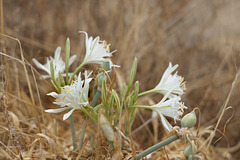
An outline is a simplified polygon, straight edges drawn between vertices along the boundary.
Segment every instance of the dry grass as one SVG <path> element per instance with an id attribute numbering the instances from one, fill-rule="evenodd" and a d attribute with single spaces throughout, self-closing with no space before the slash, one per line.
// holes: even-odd
<path id="1" fill-rule="evenodd" d="M 115 64 L 122 65 L 117 74 L 117 88 L 122 85 L 129 73 L 134 57 L 138 58 L 139 63 L 136 79 L 140 81 L 140 90 L 143 91 L 154 87 L 158 82 L 169 61 L 180 66 L 178 70 L 187 82 L 187 90 L 182 99 L 191 111 L 195 107 L 199 107 L 202 113 L 201 120 L 200 136 L 198 140 L 198 144 L 203 154 L 209 159 L 239 159 L 240 155 L 239 137 L 240 127 L 238 117 L 240 113 L 239 87 L 239 79 L 231 91 L 231 97 L 227 99 L 233 81 L 240 66 L 240 48 L 239 44 L 240 38 L 240 24 L 238 20 L 240 13 L 240 2 L 236 0 L 223 1 L 219 0 L 212 1 L 204 0 L 185 0 L 179 1 L 167 0 L 159 1 L 155 0 L 149 1 L 128 0 L 118 1 L 86 1 L 72 0 L 71 2 L 62 0 L 56 1 L 39 0 L 26 2 L 22 0 L 17 1 L 7 0 L 3 2 L 3 15 L 1 19 L 1 105 L 0 140 L 1 144 L 0 153 L 0 159 L 18 159 L 21 152 L 23 159 L 65 159 L 72 157 L 83 159 L 106 159 L 112 156 L 119 156 L 118 150 L 111 151 L 101 131 L 94 129 L 88 121 L 85 143 L 85 148 L 80 156 L 72 151 L 71 135 L 68 121 L 62 121 L 62 115 L 44 113 L 44 109 L 53 107 L 52 100 L 46 94 L 53 89 L 50 81 L 39 80 L 39 75 L 31 65 L 33 56 L 43 62 L 46 56 L 52 55 L 57 46 L 64 46 L 66 36 L 71 38 L 71 52 L 79 57 L 73 65 L 73 69 L 83 58 L 84 49 L 83 36 L 76 31 L 83 30 L 94 36 L 99 36 L 111 43 L 111 50 L 117 49 L 113 56 Z M 139 109 L 137 114 L 137 118 L 133 126 L 132 135 L 137 152 L 146 148 L 160 141 L 166 134 L 158 120 L 152 120 L 147 124 L 143 123 L 151 118 L 151 111 Z M 163 150 L 154 153 L 151 159 L 168 159 L 181 155 L 185 145 L 183 141 L 178 141 L 169 145 Z M 212 143 L 224 134 L 222 139 L 207 149 L 208 137 L 215 129 L 207 127 L 217 125 L 221 111 L 223 105 L 233 107 L 224 112 L 217 131 Z M 132 155 L 129 139 L 121 138 L 127 142 L 122 155 L 126 158 Z M 141 102 L 148 104 L 154 104 L 158 99 L 158 95 L 142 98 Z M 80 135 L 82 119 L 81 113 L 76 113 L 76 120 L 77 135 Z M 92 131 L 96 132 L 97 141 L 91 147 L 90 142 L 90 135 Z M 20 44 L 15 38 L 19 38 Z M 140 129 L 136 130 L 141 125 Z"/>

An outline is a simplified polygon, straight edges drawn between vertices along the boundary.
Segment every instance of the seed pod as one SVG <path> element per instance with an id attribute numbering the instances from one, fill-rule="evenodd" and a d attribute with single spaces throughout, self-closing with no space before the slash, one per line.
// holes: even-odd
<path id="1" fill-rule="evenodd" d="M 188 156 L 188 160 L 192 160 L 192 154 Z M 195 154 L 194 156 L 194 160 L 199 160 L 199 159 Z"/>
<path id="2" fill-rule="evenodd" d="M 196 115 L 194 111 L 191 112 L 187 114 L 182 118 L 181 123 L 182 127 L 186 127 L 189 128 L 193 127 L 196 123 L 197 120 Z"/>
<path id="3" fill-rule="evenodd" d="M 184 154 L 186 157 L 190 157 L 188 156 L 194 154 L 195 155 L 197 151 L 197 147 L 194 145 L 191 144 L 187 146 L 184 150 Z"/>
<path id="4" fill-rule="evenodd" d="M 105 71 L 111 71 L 111 66 L 109 61 L 105 61 L 107 62 L 103 62 L 101 65 Z"/>
<path id="5" fill-rule="evenodd" d="M 112 127 L 105 116 L 102 114 L 100 116 L 99 123 L 100 121 L 100 125 L 105 134 L 107 139 L 109 140 L 107 141 L 114 141 L 114 132 Z"/>

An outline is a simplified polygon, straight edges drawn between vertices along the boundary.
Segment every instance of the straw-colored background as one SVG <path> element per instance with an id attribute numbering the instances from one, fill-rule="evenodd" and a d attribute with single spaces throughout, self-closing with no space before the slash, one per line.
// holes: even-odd
<path id="1" fill-rule="evenodd" d="M 32 64 L 31 58 L 36 58 L 43 63 L 46 56 L 53 55 L 55 49 L 58 45 L 64 48 L 66 37 L 69 37 L 71 41 L 71 54 L 77 54 L 78 57 L 73 67 L 78 65 L 82 60 L 84 56 L 84 36 L 79 34 L 78 31 L 82 30 L 93 36 L 99 36 L 111 44 L 111 50 L 117 50 L 113 57 L 114 63 L 121 65 L 119 72 L 124 81 L 129 74 L 134 57 L 137 57 L 139 62 L 136 80 L 140 80 L 140 90 L 142 91 L 153 88 L 159 81 L 163 72 L 170 61 L 174 64 L 179 64 L 178 73 L 184 77 L 187 83 L 187 90 L 183 97 L 183 100 L 190 110 L 196 107 L 200 107 L 202 115 L 201 120 L 201 125 L 214 125 L 216 121 L 208 122 L 215 118 L 220 110 L 225 101 L 238 68 L 240 67 L 240 24 L 239 20 L 240 10 L 240 1 L 236 0 L 184 0 L 180 1 L 176 0 L 141 0 L 122 0 L 117 1 L 105 0 L 98 1 L 94 0 L 85 1 L 83 0 L 61 0 L 57 1 L 45 0 L 30 1 L 18 0 L 3 0 L 3 11 L 4 33 L 20 40 L 22 45 L 25 58 Z M 221 132 L 229 117 L 233 115 L 232 119 L 227 125 L 225 137 L 214 145 L 218 147 L 227 147 L 228 142 L 231 147 L 238 145 L 239 143 L 240 123 L 239 119 L 240 91 L 239 93 L 240 86 L 238 84 L 234 89 L 228 105 L 233 107 L 227 110 L 222 120 L 220 127 Z M 29 96 L 26 80 L 23 73 L 19 73 L 23 68 L 10 65 L 8 69 L 7 90 L 14 95 Z M 33 118 L 33 114 L 22 110 L 17 106 L 18 102 L 14 99 L 9 102 L 10 110 L 20 117 L 29 119 Z M 6 53 L 20 59 L 19 49 L 17 43 L 12 40 L 5 38 Z M 50 102 L 49 98 L 44 95 L 49 92 L 49 87 L 43 82 L 38 82 L 44 109 L 49 108 Z M 141 148 L 145 148 L 152 144 L 148 138 L 146 131 L 141 131 L 141 135 L 146 135 L 140 140 L 137 136 L 133 138 L 140 143 Z M 236 159 L 240 157 L 239 146 L 231 153 Z M 147 119 L 151 117 L 151 112 L 147 111 L 143 118 Z M 158 96 L 152 95 L 153 100 L 158 101 Z M 18 84 L 14 77 L 18 74 Z M 135 127 L 141 122 L 136 122 Z"/>

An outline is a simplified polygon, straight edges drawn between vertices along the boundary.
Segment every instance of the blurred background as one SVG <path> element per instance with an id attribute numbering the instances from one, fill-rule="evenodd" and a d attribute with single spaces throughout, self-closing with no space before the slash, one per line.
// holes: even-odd
<path id="1" fill-rule="evenodd" d="M 47 56 L 53 55 L 57 46 L 64 48 L 66 38 L 69 37 L 71 41 L 71 54 L 76 54 L 78 57 L 72 68 L 77 66 L 84 58 L 85 48 L 84 44 L 85 38 L 84 34 L 79 34 L 78 31 L 86 31 L 90 35 L 94 37 L 99 36 L 104 40 L 111 44 L 111 51 L 117 50 L 113 57 L 114 64 L 121 65 L 121 68 L 117 70 L 122 77 L 127 77 L 130 72 L 130 68 L 135 56 L 139 60 L 136 80 L 140 80 L 140 90 L 143 91 L 150 89 L 156 86 L 161 78 L 162 74 L 167 67 L 169 62 L 175 64 L 179 64 L 178 73 L 184 77 L 187 86 L 187 90 L 182 99 L 191 111 L 195 107 L 199 107 L 202 113 L 201 120 L 201 125 L 215 125 L 216 119 L 214 120 L 224 103 L 230 90 L 232 82 L 240 65 L 240 24 L 239 20 L 240 10 L 240 1 L 236 0 L 160 0 L 130 0 L 132 1 L 124 0 L 115 1 L 107 0 L 90 0 L 86 1 L 82 0 L 60 0 L 56 1 L 46 0 L 27 1 L 25 0 L 3 0 L 3 11 L 4 33 L 8 35 L 20 39 L 25 57 L 32 65 L 32 58 L 35 58 L 44 63 Z M 228 104 L 233 108 L 226 111 L 220 125 L 219 129 L 223 132 L 224 125 L 228 122 L 224 138 L 215 144 L 216 147 L 237 147 L 231 153 L 234 159 L 240 158 L 240 144 L 239 140 L 240 126 L 239 116 L 240 112 L 240 87 L 239 82 L 234 89 Z M 6 53 L 20 59 L 20 57 L 18 45 L 10 40 L 6 40 Z M 148 137 L 147 132 L 143 130 L 142 135 L 146 135 L 138 141 L 143 148 L 150 146 L 152 142 L 145 143 Z M 151 112 L 145 111 L 143 114 L 144 121 L 151 117 Z M 19 87 L 27 88 L 27 84 L 23 82 L 26 80 L 19 78 L 24 85 Z M 9 79 L 9 83 L 13 83 L 10 88 L 15 86 L 14 79 Z M 158 101 L 157 95 L 152 95 L 152 99 L 156 102 Z M 48 93 L 48 88 L 43 88 L 41 89 Z M 48 100 L 43 95 L 42 100 Z M 135 128 L 138 124 L 136 121 Z"/>

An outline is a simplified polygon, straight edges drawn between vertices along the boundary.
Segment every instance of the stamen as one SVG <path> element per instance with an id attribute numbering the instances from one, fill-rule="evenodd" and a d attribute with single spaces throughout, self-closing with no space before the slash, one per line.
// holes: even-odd
<path id="1" fill-rule="evenodd" d="M 102 43 L 103 47 L 107 50 L 108 54 L 110 51 L 110 45 L 112 44 L 107 44 L 107 41 L 103 40 Z"/>
<path id="2" fill-rule="evenodd" d="M 68 90 L 66 90 L 66 92 L 72 95 L 74 95 Z"/>
<path id="3" fill-rule="evenodd" d="M 184 112 L 184 108 L 185 110 L 184 103 L 182 102 L 180 102 L 181 106 L 180 104 L 180 109 L 183 114 Z"/>

